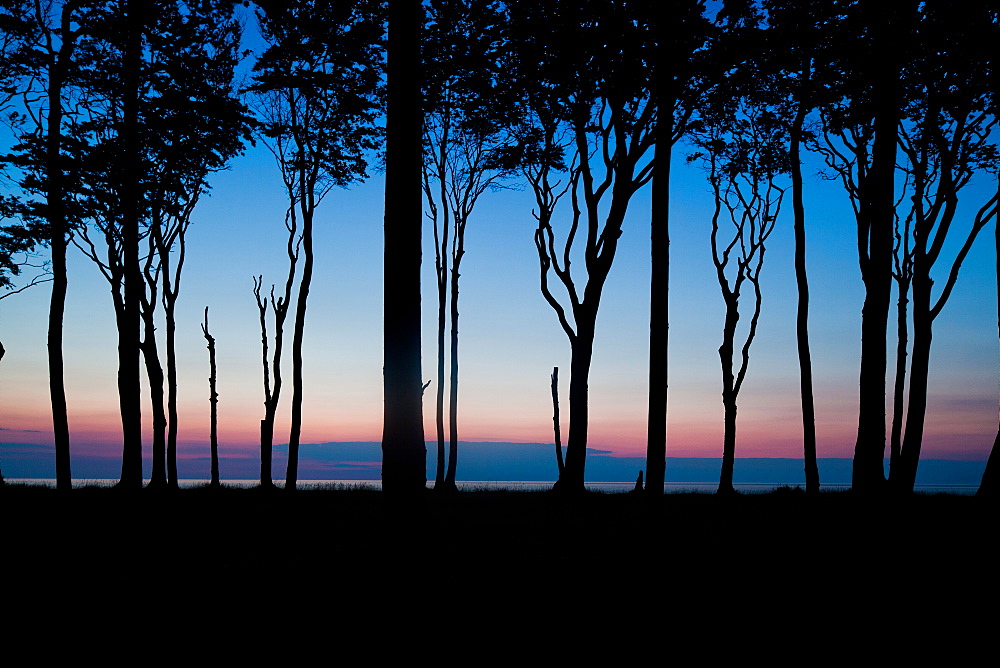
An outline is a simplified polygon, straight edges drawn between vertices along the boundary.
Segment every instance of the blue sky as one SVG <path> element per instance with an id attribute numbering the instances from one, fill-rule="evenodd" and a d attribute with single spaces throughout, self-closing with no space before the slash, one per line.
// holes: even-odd
<path id="1" fill-rule="evenodd" d="M 211 331 L 218 341 L 221 440 L 235 452 L 254 445 L 262 407 L 260 337 L 251 276 L 263 273 L 266 284 L 283 282 L 283 202 L 279 177 L 270 155 L 259 146 L 214 178 L 212 195 L 200 204 L 191 228 L 178 317 L 179 334 L 182 450 L 203 450 L 208 436 L 207 353 L 199 326 L 205 305 L 210 306 Z M 462 276 L 460 434 L 463 440 L 550 442 L 551 410 L 548 381 L 552 366 L 560 366 L 563 402 L 568 392 L 569 344 L 539 290 L 530 194 L 513 182 L 510 189 L 485 195 L 469 226 Z M 307 319 L 304 442 L 378 441 L 381 429 L 381 383 L 382 179 L 376 174 L 366 183 L 331 193 L 318 214 L 316 275 Z M 709 244 L 711 198 L 701 171 L 677 158 L 672 194 L 670 453 L 676 456 L 715 456 L 721 452 L 722 416 L 718 346 L 721 340 L 722 302 L 713 272 Z M 860 314 L 863 296 L 854 243 L 854 220 L 839 185 L 816 178 L 807 169 L 807 206 L 818 439 L 821 457 L 850 457 L 856 425 Z M 998 362 L 991 225 L 980 239 L 935 330 L 925 457 L 984 460 L 996 431 Z M 644 450 L 648 315 L 649 189 L 635 196 L 602 302 L 591 381 L 591 446 L 635 456 Z M 764 307 L 740 404 L 737 456 L 794 458 L 800 454 L 790 208 L 786 207 L 768 246 L 763 275 Z M 115 332 L 109 289 L 90 261 L 73 251 L 65 332 L 70 423 L 76 443 L 102 443 L 116 454 L 120 441 L 117 413 Z M 0 302 L 0 334 L 8 352 L 0 368 L 3 442 L 44 442 L 49 437 L 45 336 L 48 290 L 44 285 Z M 433 252 L 428 228 L 424 251 L 424 378 L 434 377 Z M 433 393 L 426 393 L 426 438 L 433 440 Z M 287 403 L 282 402 L 277 433 L 286 432 Z M 987 183 L 964 196 L 968 203 L 987 192 Z"/>

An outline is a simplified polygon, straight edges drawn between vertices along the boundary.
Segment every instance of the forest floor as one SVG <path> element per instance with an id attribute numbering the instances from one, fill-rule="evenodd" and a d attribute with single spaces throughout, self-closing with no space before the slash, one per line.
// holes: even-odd
<path id="1" fill-rule="evenodd" d="M 96 611 L 142 610 L 143 624 L 240 628 L 245 648 L 254 635 L 287 623 L 307 636 L 306 628 L 321 628 L 343 641 L 386 626 L 428 639 L 441 634 L 499 655 L 531 637 L 546 646 L 574 641 L 585 657 L 588 643 L 614 636 L 625 656 L 674 643 L 716 658 L 735 650 L 734 637 L 777 659 L 791 634 L 833 657 L 861 638 L 888 649 L 900 631 L 925 644 L 936 638 L 971 648 L 982 623 L 996 636 L 998 507 L 967 495 L 918 495 L 904 499 L 862 499 L 847 493 L 824 493 L 813 499 L 793 490 L 721 498 L 708 494 L 670 494 L 653 501 L 628 494 L 591 493 L 571 499 L 548 492 L 485 491 L 395 499 L 367 489 L 305 489 L 292 494 L 237 488 L 131 492 L 89 487 L 66 492 L 10 484 L 0 491 L 0 590 L 5 600 L 29 601 L 43 610 L 78 610 L 78 623 Z M 167 621 L 157 616 L 170 601 L 179 612 Z"/>

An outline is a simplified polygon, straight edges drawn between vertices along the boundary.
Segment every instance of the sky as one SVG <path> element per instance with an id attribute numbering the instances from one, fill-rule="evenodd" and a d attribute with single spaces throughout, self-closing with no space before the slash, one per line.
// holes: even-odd
<path id="1" fill-rule="evenodd" d="M 263 405 L 260 333 L 252 276 L 262 275 L 266 286 L 284 282 L 284 196 L 279 172 L 269 151 L 258 145 L 211 179 L 212 195 L 201 199 L 190 229 L 178 308 L 180 458 L 203 461 L 209 434 L 208 355 L 200 327 L 206 305 L 218 352 L 220 442 L 223 457 L 254 457 Z M 461 281 L 459 436 L 466 441 L 552 443 L 552 408 L 548 381 L 554 365 L 560 368 L 564 437 L 568 426 L 569 342 L 540 292 L 531 193 L 517 180 L 483 196 L 468 226 Z M 315 271 L 306 322 L 303 443 L 379 441 L 382 421 L 382 249 L 383 179 L 374 168 L 367 182 L 331 192 L 317 213 Z M 721 458 L 723 426 L 718 348 L 722 337 L 723 301 L 714 275 L 709 240 L 712 200 L 703 171 L 683 161 L 687 146 L 677 146 L 671 190 L 670 378 L 668 456 Z M 805 170 L 812 348 L 819 457 L 852 457 L 856 434 L 862 293 L 853 214 L 840 183 L 819 178 L 820 161 L 809 155 Z M 957 286 L 934 329 L 924 458 L 985 461 L 997 431 L 998 349 L 992 224 L 988 225 L 967 260 Z M 601 303 L 590 383 L 590 446 L 621 456 L 641 456 L 645 450 L 648 347 L 650 194 L 648 186 L 634 197 Z M 763 308 L 739 405 L 736 457 L 801 457 L 801 429 L 794 324 L 796 302 L 790 200 L 769 240 L 762 274 Z M 121 459 L 116 377 L 116 335 L 109 287 L 94 264 L 71 248 L 65 332 L 66 382 L 73 453 Z M 49 288 L 45 284 L 0 301 L 0 338 L 8 352 L 0 364 L 0 467 L 10 477 L 3 443 L 52 445 L 45 342 Z M 423 377 L 434 379 L 436 310 L 431 227 L 425 223 L 423 258 Z M 979 180 L 963 192 L 956 234 L 970 226 L 972 210 L 996 185 Z M 287 442 L 289 382 L 280 407 L 274 442 Z M 434 383 L 424 395 L 425 437 L 434 440 Z M 890 322 L 889 351 L 894 349 L 894 322 Z"/>

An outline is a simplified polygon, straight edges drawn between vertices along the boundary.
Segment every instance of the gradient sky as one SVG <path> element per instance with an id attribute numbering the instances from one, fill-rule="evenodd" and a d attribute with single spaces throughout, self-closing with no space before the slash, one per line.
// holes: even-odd
<path id="1" fill-rule="evenodd" d="M 263 273 L 265 285 L 284 282 L 284 199 L 279 174 L 270 153 L 258 146 L 212 179 L 213 190 L 194 214 L 178 309 L 181 456 L 205 456 L 208 438 L 208 355 L 199 325 L 206 304 L 218 349 L 220 439 L 226 453 L 255 448 L 263 405 L 258 317 L 251 277 Z M 560 366 L 564 435 L 568 425 L 569 343 L 539 290 L 538 262 L 533 240 L 532 197 L 521 182 L 511 182 L 509 189 L 485 195 L 468 226 L 461 282 L 461 346 L 460 437 L 464 440 L 552 442 L 549 373 Z M 315 273 L 306 324 L 303 442 L 380 440 L 382 405 L 382 236 L 383 180 L 374 170 L 366 183 L 331 192 L 317 214 Z M 711 259 L 709 240 L 712 200 L 702 171 L 681 159 L 687 147 L 678 147 L 672 189 L 671 342 L 668 455 L 721 457 L 723 417 L 719 358 L 723 304 Z M 857 260 L 854 219 L 841 185 L 818 178 L 819 162 L 811 155 L 806 170 L 806 211 L 819 457 L 851 457 L 856 431 L 862 285 Z M 997 430 L 998 354 L 992 223 L 984 232 L 967 261 L 952 298 L 935 325 L 924 457 L 985 460 Z M 635 196 L 601 304 L 590 385 L 590 445 L 627 456 L 644 453 L 648 348 L 649 188 Z M 801 432 L 794 330 L 795 294 L 790 200 L 769 242 L 762 278 L 764 305 L 739 406 L 737 457 L 801 457 Z M 109 288 L 93 263 L 71 248 L 65 348 L 70 427 L 74 445 L 120 458 L 121 438 L 116 391 L 116 336 Z M 45 344 L 49 288 L 44 285 L 0 301 L 0 337 L 8 352 L 0 366 L 0 443 L 51 443 Z M 430 224 L 425 227 L 423 278 L 423 377 L 434 378 L 436 309 Z M 984 180 L 964 190 L 955 240 L 970 224 L 971 213 L 996 186 Z M 274 441 L 286 442 L 290 382 L 285 388 Z M 434 384 L 425 393 L 425 436 L 434 440 Z"/>

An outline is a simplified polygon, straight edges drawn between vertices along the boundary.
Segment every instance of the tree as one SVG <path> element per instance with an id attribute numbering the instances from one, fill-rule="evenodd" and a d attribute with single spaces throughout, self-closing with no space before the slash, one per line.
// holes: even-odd
<path id="1" fill-rule="evenodd" d="M 274 489 L 272 469 L 274 423 L 282 387 L 281 360 L 284 336 L 284 322 L 286 318 L 295 272 L 299 249 L 293 229 L 289 228 L 289 236 L 286 249 L 289 260 L 289 267 L 283 295 L 276 298 L 274 292 L 274 285 L 271 286 L 270 297 L 261 295 L 263 276 L 255 277 L 253 292 L 258 307 L 262 346 L 262 359 L 265 414 L 260 423 L 260 487 L 267 490 Z M 270 310 L 274 323 L 274 355 L 269 357 L 268 348 L 267 315 Z M 286 215 L 286 226 L 290 226 L 289 219 Z"/>
<path id="2" fill-rule="evenodd" d="M 501 4 L 495 0 L 460 1 L 455 0 L 434 0 L 428 7 L 428 24 L 423 42 L 424 150 L 423 187 L 434 232 L 438 306 L 436 419 L 438 450 L 435 490 L 454 492 L 458 452 L 459 314 L 459 283 L 461 263 L 465 253 L 465 228 L 482 193 L 499 187 L 499 183 L 511 170 L 511 165 L 500 166 L 511 135 L 506 130 L 512 113 L 498 87 L 503 16 Z M 445 472 L 444 419 L 445 361 L 450 355 L 449 406 L 449 447 Z M 450 318 L 450 346 L 446 351 L 445 332 Z"/>
<path id="3" fill-rule="evenodd" d="M 838 49 L 828 58 L 830 99 L 821 106 L 822 138 L 813 146 L 823 154 L 836 179 L 841 180 L 850 198 L 857 222 L 859 264 L 865 289 L 862 323 L 858 432 L 853 463 L 853 488 L 860 493 L 877 493 L 884 488 L 885 413 L 887 353 L 886 332 L 891 291 L 895 219 L 895 170 L 898 126 L 903 114 L 905 95 L 900 80 L 910 47 L 917 2 L 886 4 L 866 0 L 848 5 L 827 30 L 834 31 Z"/>
<path id="4" fill-rule="evenodd" d="M 788 2 L 784 0 L 768 0 L 763 3 L 768 27 L 763 36 L 762 62 L 755 67 L 753 76 L 763 83 L 776 108 L 777 117 L 784 122 L 787 132 L 795 246 L 794 259 L 797 292 L 796 337 L 803 433 L 804 472 L 807 492 L 818 493 L 820 485 L 817 458 L 811 354 L 809 340 L 809 287 L 806 263 L 806 222 L 802 168 L 802 150 L 814 142 L 814 135 L 807 126 L 807 121 L 816 108 L 823 104 L 829 90 L 827 79 L 831 74 L 824 65 L 835 51 L 836 30 L 832 29 L 838 10 L 837 2 Z"/>
<path id="5" fill-rule="evenodd" d="M 130 275 L 140 277 L 136 307 L 144 325 L 140 345 L 149 378 L 153 421 L 153 467 L 150 485 L 176 487 L 177 387 L 175 339 L 175 311 L 185 254 L 185 235 L 199 197 L 208 190 L 207 177 L 242 151 L 251 119 L 233 89 L 234 71 L 239 59 L 240 26 L 233 18 L 233 3 L 223 0 L 194 4 L 167 0 L 134 17 L 127 48 L 119 48 L 109 40 L 105 60 L 107 69 L 93 78 L 90 85 L 97 101 L 91 104 L 90 122 L 100 136 L 85 186 L 97 194 L 93 223 L 103 242 L 100 252 L 85 227 L 80 231 L 81 249 L 97 263 L 111 286 L 119 329 L 121 411 L 126 438 L 123 459 L 123 485 L 141 485 L 141 446 L 135 434 L 138 410 L 135 398 L 128 391 L 132 361 Z M 113 73 L 114 64 L 126 56 L 135 60 L 137 94 L 118 84 Z M 155 334 L 157 305 L 162 301 L 166 331 L 166 377 L 161 363 Z M 104 17 L 105 29 L 114 33 L 114 16 Z M 138 245 L 143 239 L 147 250 L 140 263 Z M 124 112 L 135 106 L 135 119 Z"/>
<path id="6" fill-rule="evenodd" d="M 298 286 L 292 344 L 292 398 L 286 490 L 296 489 L 297 467 L 302 415 L 302 351 L 307 303 L 313 272 L 313 233 L 316 208 L 334 186 L 344 187 L 366 177 L 366 156 L 376 148 L 379 135 L 374 123 L 380 105 L 378 56 L 382 33 L 380 6 L 373 0 L 334 2 L 330 0 L 302 0 L 291 3 L 263 3 L 258 15 L 262 34 L 270 45 L 254 67 L 255 81 L 251 88 L 258 96 L 263 119 L 262 133 L 279 166 L 289 204 L 286 219 L 290 236 L 296 236 L 301 222 L 302 273 Z"/>
<path id="7" fill-rule="evenodd" d="M 1000 426 L 986 464 L 977 495 L 984 498 L 996 498 L 1000 489 Z M 1000 217 L 995 217 L 995 264 L 997 287 L 997 300 L 998 334 L 1000 334 Z M 997 179 L 998 187 L 998 193 L 1000 193 L 1000 175 Z"/>
<path id="8" fill-rule="evenodd" d="M 535 3 L 512 3 L 520 81 L 535 125 L 520 134 L 536 144 L 525 151 L 541 162 L 526 167 L 526 176 L 534 191 L 537 203 L 535 242 L 539 256 L 542 294 L 554 311 L 571 345 L 569 406 L 570 420 L 565 466 L 556 487 L 567 492 L 583 491 L 588 423 L 588 384 L 600 298 L 614 258 L 630 198 L 653 177 L 649 156 L 654 140 L 655 109 L 646 72 L 649 37 L 638 3 L 568 2 L 542 8 Z M 568 191 L 571 202 L 569 229 L 557 252 L 553 216 L 555 204 Z M 582 225 L 584 233 L 584 262 L 587 280 L 579 291 L 570 266 L 573 246 Z M 549 179 L 566 166 L 560 155 L 565 151 L 571 154 L 565 187 Z M 569 309 L 555 297 L 547 281 L 550 271 L 562 286 Z"/>
<path id="9" fill-rule="evenodd" d="M 210 334 L 208 320 L 208 308 L 206 305 L 204 320 L 202 327 L 203 336 L 206 340 L 209 353 L 209 364 L 210 370 L 209 381 L 210 393 L 209 397 L 210 407 L 210 441 L 211 463 L 211 477 L 210 486 L 214 488 L 220 487 L 220 479 L 217 430 L 218 396 L 216 385 L 216 355 L 215 338 Z"/>
<path id="10" fill-rule="evenodd" d="M 387 96 L 384 255 L 384 407 L 382 444 L 383 460 L 382 470 L 383 490 L 391 494 L 411 494 L 426 487 L 426 455 L 422 418 L 422 388 L 420 354 L 420 285 L 422 190 L 422 112 L 420 64 L 420 34 L 423 23 L 423 8 L 420 0 L 388 0 Z"/>
<path id="11" fill-rule="evenodd" d="M 959 249 L 949 265 L 947 277 L 936 297 L 933 292 L 932 272 L 954 227 L 960 193 L 980 171 L 996 172 L 1000 163 L 996 145 L 989 137 L 997 121 L 991 110 L 992 91 L 988 74 L 993 50 L 986 46 L 996 28 L 988 9 L 978 3 L 970 3 L 959 16 L 953 4 L 923 3 L 915 43 L 918 57 L 912 59 L 904 77 L 916 89 L 900 130 L 899 146 L 912 189 L 911 206 L 904 235 L 912 229 L 912 238 L 903 242 L 910 247 L 912 259 L 907 262 L 913 288 L 913 342 L 905 430 L 898 456 L 890 470 L 890 482 L 897 491 L 911 492 L 915 481 L 923 435 L 933 323 L 952 294 L 962 263 L 983 226 L 997 213 L 998 193 L 980 203 Z"/>
<path id="12" fill-rule="evenodd" d="M 704 162 L 715 201 L 712 222 L 711 245 L 716 274 L 725 304 L 725 315 L 722 344 L 719 349 L 723 383 L 722 395 L 725 417 L 723 459 L 718 492 L 732 495 L 736 437 L 737 400 L 748 368 L 750 347 L 756 335 L 762 300 L 760 280 L 767 240 L 773 230 L 786 191 L 779 183 L 781 176 L 789 171 L 783 127 L 769 112 L 757 102 L 726 96 L 714 109 L 704 109 L 702 116 L 703 128 L 695 134 L 694 143 L 699 150 L 688 158 Z M 742 289 L 747 285 L 753 289 L 752 315 L 740 345 L 740 365 L 734 370 Z M 722 221 L 730 223 L 728 235 L 720 229 Z"/>
<path id="13" fill-rule="evenodd" d="M 71 206 L 68 193 L 76 164 L 71 157 L 77 152 L 74 115 L 64 113 L 66 107 L 74 104 L 74 92 L 81 72 L 94 62 L 87 58 L 87 10 L 83 2 L 71 0 L 56 3 L 26 1 L 6 3 L 0 8 L 4 41 L 2 71 L 20 94 L 23 112 L 14 112 L 8 116 L 16 134 L 14 153 L 8 160 L 21 170 L 20 186 L 26 197 L 19 202 L 19 215 L 36 237 L 50 247 L 52 279 L 47 339 L 50 392 L 56 460 L 56 483 L 59 490 L 71 489 L 70 444 L 64 376 L 63 325 L 67 287 L 66 253 L 71 230 L 78 221 Z"/>
<path id="14" fill-rule="evenodd" d="M 665 476 L 667 426 L 669 316 L 670 218 L 670 175 L 673 147 L 686 133 L 700 95 L 709 83 L 699 71 L 696 54 L 707 42 L 710 25 L 704 16 L 705 2 L 692 0 L 677 0 L 664 7 L 662 3 L 651 3 L 649 15 L 667 17 L 653 23 L 656 45 L 652 91 L 653 101 L 657 109 L 652 180 L 649 383 L 646 466 L 646 491 L 653 495 L 662 495 Z"/>

